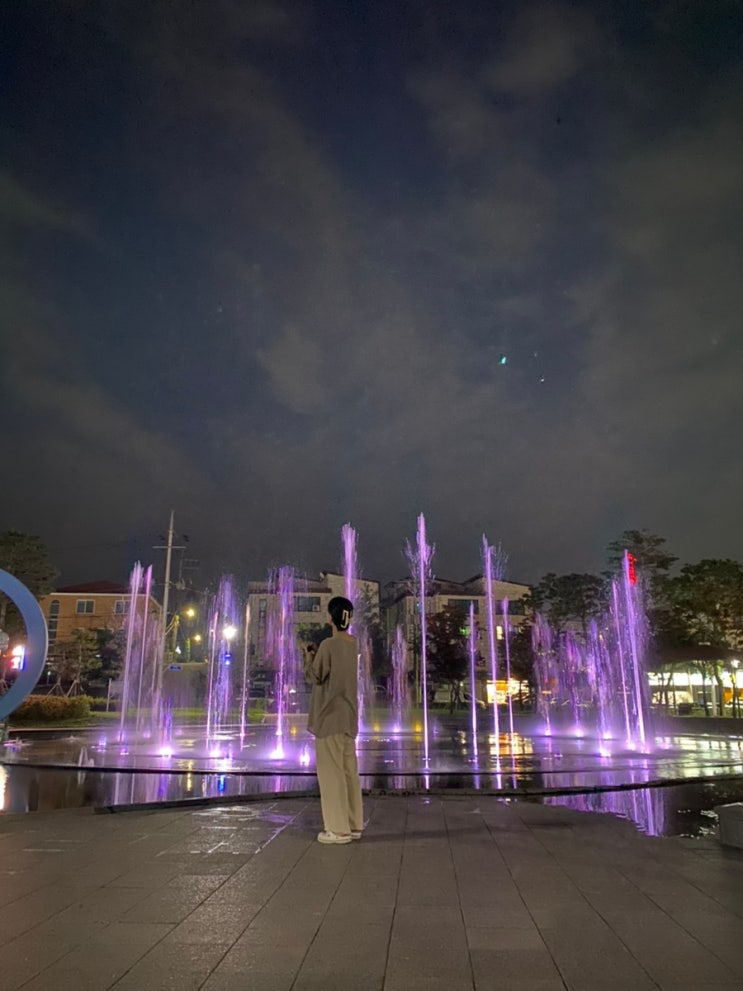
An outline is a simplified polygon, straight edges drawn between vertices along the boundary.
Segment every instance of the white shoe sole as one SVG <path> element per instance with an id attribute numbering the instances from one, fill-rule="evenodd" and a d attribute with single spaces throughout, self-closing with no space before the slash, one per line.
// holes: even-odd
<path id="1" fill-rule="evenodd" d="M 352 839 L 351 835 L 343 836 L 329 832 L 323 831 L 318 834 L 317 838 L 318 842 L 329 845 L 342 845 L 350 843 Z"/>

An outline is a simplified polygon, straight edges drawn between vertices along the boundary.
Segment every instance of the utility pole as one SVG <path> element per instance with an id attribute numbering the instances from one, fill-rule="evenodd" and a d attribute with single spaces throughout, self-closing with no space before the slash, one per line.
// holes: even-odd
<path id="1" fill-rule="evenodd" d="M 171 511 L 167 539 L 167 544 L 157 546 L 153 549 L 166 549 L 166 557 L 163 599 L 162 630 L 161 634 L 162 652 L 162 658 L 158 667 L 157 686 L 159 695 L 162 687 L 163 672 L 167 651 L 168 616 L 172 554 L 173 550 L 185 550 L 185 545 L 174 546 L 174 510 Z"/>

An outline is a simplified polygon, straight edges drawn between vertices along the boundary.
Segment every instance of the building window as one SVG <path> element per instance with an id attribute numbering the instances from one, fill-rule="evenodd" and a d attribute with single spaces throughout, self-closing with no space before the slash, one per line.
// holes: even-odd
<path id="1" fill-rule="evenodd" d="M 321 600 L 319 596 L 295 595 L 295 611 L 304 613 L 313 612 L 319 613 L 321 610 Z"/>
<path id="2" fill-rule="evenodd" d="M 76 614 L 80 615 L 83 614 L 94 614 L 95 600 L 77 600 L 76 607 Z"/>
<path id="3" fill-rule="evenodd" d="M 116 600 L 114 604 L 114 613 L 117 615 L 126 615 L 129 610 L 129 600 L 125 599 L 120 600 Z"/>
<path id="4" fill-rule="evenodd" d="M 461 598 L 449 598 L 447 604 L 450 608 L 454 608 L 462 610 L 467 614 L 469 613 L 471 603 L 474 607 L 474 613 L 479 615 L 479 602 L 476 600 Z"/>
<path id="5" fill-rule="evenodd" d="M 60 608 L 60 604 L 59 600 L 52 600 L 50 604 L 48 630 L 49 643 L 54 642 L 56 639 L 58 626 L 58 621 Z"/>

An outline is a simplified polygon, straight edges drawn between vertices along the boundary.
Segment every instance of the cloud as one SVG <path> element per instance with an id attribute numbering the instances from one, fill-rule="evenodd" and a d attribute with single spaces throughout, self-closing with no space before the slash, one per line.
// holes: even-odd
<path id="1" fill-rule="evenodd" d="M 588 329 L 579 391 L 624 474 L 620 484 L 626 504 L 644 506 L 654 525 L 686 544 L 688 554 L 731 553 L 727 540 L 737 526 L 737 509 L 727 495 L 743 483 L 737 432 L 733 427 L 740 406 L 739 369 L 743 364 L 743 343 L 738 328 L 743 296 L 739 273 L 743 260 L 739 234 L 743 217 L 736 193 L 743 168 L 743 124 L 711 92 L 702 97 L 692 113 L 647 144 L 633 148 L 610 170 L 611 210 L 606 216 L 604 230 L 608 254 L 604 273 L 576 290 L 577 313 Z M 714 517 L 715 537 L 710 541 L 709 521 Z"/>
<path id="2" fill-rule="evenodd" d="M 299 413 L 311 413 L 326 407 L 328 400 L 328 390 L 323 371 L 324 357 L 317 343 L 299 332 L 295 327 L 289 326 L 282 333 L 267 349 L 258 351 L 258 360 L 268 373 L 276 399 L 290 409 Z"/>
<path id="3" fill-rule="evenodd" d="M 22 228 L 42 228 L 78 234 L 85 234 L 87 226 L 81 216 L 58 207 L 38 195 L 6 169 L 0 171 L 0 223 Z"/>
<path id="4" fill-rule="evenodd" d="M 559 3 L 530 3 L 520 5 L 517 16 L 508 24 L 502 45 L 497 55 L 484 69 L 483 76 L 487 86 L 495 92 L 537 97 L 550 89 L 568 81 L 595 59 L 602 46 L 602 37 L 592 14 L 587 10 Z"/>
<path id="5" fill-rule="evenodd" d="M 116 309 L 142 290 L 138 284 L 107 300 L 121 273 L 102 268 L 104 288 L 81 327 L 76 266 L 64 293 L 43 291 L 32 254 L 23 257 L 23 279 L 5 286 L 18 329 L 4 370 L 15 375 L 8 394 L 27 419 L 12 442 L 15 457 L 33 440 L 40 471 L 21 483 L 25 505 L 62 527 L 66 515 L 97 532 L 163 520 L 173 504 L 210 565 L 255 577 L 266 564 L 290 560 L 311 571 L 338 564 L 337 530 L 349 519 L 359 528 L 365 572 L 385 579 L 406 567 L 400 548 L 423 510 L 439 547 L 436 571 L 459 578 L 478 570 L 480 533 L 505 543 L 516 578 L 601 567 L 602 547 L 624 526 L 647 526 L 695 547 L 688 533 L 710 510 L 709 488 L 699 469 L 732 485 L 741 469 L 721 462 L 714 432 L 731 444 L 738 391 L 739 220 L 733 195 L 742 167 L 739 120 L 703 96 L 682 123 L 667 118 L 648 136 L 645 94 L 653 65 L 632 62 L 633 88 L 596 66 L 615 46 L 586 7 L 523 4 L 496 47 L 459 50 L 454 35 L 403 64 L 399 113 L 421 139 L 409 161 L 385 129 L 385 103 L 353 130 L 346 115 L 317 110 L 302 76 L 281 68 L 284 58 L 314 71 L 315 6 L 218 2 L 208 6 L 159 3 L 127 8 L 100 23 L 138 69 L 136 99 L 127 105 L 124 176 L 136 175 L 142 191 L 132 202 L 133 217 L 102 225 L 101 244 L 119 246 L 122 271 L 141 253 L 154 292 L 125 318 Z M 405 196 L 352 156 L 369 130 Z M 588 90 L 603 108 L 575 111 L 566 125 L 555 123 L 555 100 L 584 109 Z M 31 203 L 18 212 L 51 228 L 56 214 Z M 719 517 L 733 523 L 730 499 Z M 110 366 L 124 360 L 130 380 Z"/>

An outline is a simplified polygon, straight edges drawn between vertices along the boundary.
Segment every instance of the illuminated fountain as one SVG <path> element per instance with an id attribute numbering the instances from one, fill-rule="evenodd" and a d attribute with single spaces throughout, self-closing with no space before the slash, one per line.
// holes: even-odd
<path id="1" fill-rule="evenodd" d="M 206 729 L 207 741 L 215 743 L 214 753 L 219 753 L 219 743 L 235 720 L 235 713 L 233 708 L 234 694 L 233 642 L 237 633 L 238 607 L 232 578 L 223 577 L 220 582 L 210 615 L 209 644 L 209 662 L 206 710 Z"/>
<path id="2" fill-rule="evenodd" d="M 578 737 L 589 735 L 598 740 L 601 756 L 610 756 L 613 740 L 619 740 L 619 748 L 644 751 L 649 747 L 649 701 L 643 659 L 647 631 L 639 584 L 635 580 L 631 558 L 625 554 L 621 576 L 611 582 L 608 610 L 604 616 L 587 624 L 585 637 L 581 640 L 573 630 L 555 636 L 542 616 L 537 616 L 534 625 L 534 653 L 539 712 L 546 733 L 570 733 Z"/>
<path id="3" fill-rule="evenodd" d="M 413 585 L 418 602 L 417 608 L 419 615 L 421 665 L 420 670 L 423 722 L 423 761 L 428 766 L 430 750 L 428 700 L 427 641 L 426 596 L 432 575 L 431 564 L 436 546 L 427 543 L 425 518 L 421 513 L 418 518 L 418 525 L 415 545 L 407 544 L 406 553 L 411 566 Z"/>
<path id="4" fill-rule="evenodd" d="M 285 746 L 292 700 L 297 694 L 302 666 L 300 662 L 299 650 L 294 631 L 294 600 L 295 576 L 293 568 L 283 565 L 274 575 L 269 584 L 269 591 L 274 593 L 272 599 L 276 604 L 269 618 L 267 649 L 269 662 L 275 670 L 276 684 L 275 692 L 276 704 L 275 745 L 272 755 L 275 759 L 282 759 L 286 756 Z"/>
<path id="5" fill-rule="evenodd" d="M 359 767 L 366 787 L 386 790 L 470 788 L 515 795 L 604 792 L 642 786 L 651 779 L 742 774 L 741 744 L 721 739 L 703 749 L 689 737 L 654 738 L 649 721 L 646 682 L 642 660 L 646 635 L 642 605 L 629 558 L 625 558 L 622 575 L 611 584 L 607 614 L 588 624 L 584 636 L 553 632 L 541 616 L 534 619 L 534 648 L 538 714 L 514 712 L 510 695 L 499 705 L 498 684 L 510 684 L 509 600 L 499 604 L 502 638 L 496 623 L 496 583 L 503 577 L 504 555 L 483 537 L 483 651 L 493 694 L 484 713 L 476 691 L 480 642 L 474 603 L 470 603 L 468 646 L 470 705 L 468 713 L 453 716 L 429 709 L 426 598 L 430 600 L 434 546 L 428 541 L 425 518 L 419 515 L 415 543 L 407 546 L 420 645 L 420 709 L 411 706 L 407 648 L 402 628 L 397 627 L 391 649 L 390 720 L 362 728 L 358 741 Z M 206 692 L 201 723 L 178 722 L 178 711 L 195 705 L 173 692 L 181 676 L 166 677 L 161 695 L 163 628 L 146 611 L 153 574 L 137 565 L 134 570 L 122 691 L 122 717 L 117 739 L 107 739 L 102 730 L 11 740 L 5 749 L 5 764 L 54 765 L 113 784 L 103 798 L 114 802 L 306 791 L 316 788 L 303 713 L 296 703 L 303 680 L 293 615 L 298 582 L 293 568 L 285 565 L 270 576 L 265 652 L 261 660 L 275 676 L 275 711 L 266 712 L 263 724 L 247 722 L 250 615 L 230 579 L 223 579 L 209 611 L 209 643 Z M 357 593 L 356 533 L 349 525 L 343 531 L 346 590 Z M 638 800 L 608 800 L 603 807 L 635 811 L 647 806 Z M 658 815 L 643 814 L 647 830 L 658 829 Z M 371 692 L 364 687 L 362 701 L 368 713 Z M 502 757 L 508 758 L 509 770 L 503 774 Z"/>
<path id="6" fill-rule="evenodd" d="M 345 596 L 354 606 L 354 620 L 349 631 L 357 638 L 359 649 L 358 690 L 359 722 L 363 726 L 374 703 L 374 689 L 371 671 L 371 646 L 366 613 L 366 601 L 361 601 L 357 593 L 359 573 L 357 550 L 357 535 L 355 529 L 349 524 L 344 524 L 341 531 L 343 554 L 342 572 L 345 580 Z"/>
<path id="7" fill-rule="evenodd" d="M 126 623 L 126 640 L 121 691 L 121 709 L 119 731 L 119 742 L 124 742 L 129 731 L 137 735 L 158 736 L 162 728 L 161 686 L 159 676 L 162 663 L 162 628 L 156 618 L 150 615 L 149 607 L 152 582 L 152 566 L 145 569 L 138 562 L 133 568 L 130 578 L 130 605 Z"/>
<path id="8" fill-rule="evenodd" d="M 394 723 L 394 729 L 398 731 L 408 723 L 410 704 L 410 697 L 408 677 L 408 652 L 402 627 L 398 624 L 391 650 L 391 667 L 392 671 L 390 699 Z"/>
<path id="9" fill-rule="evenodd" d="M 470 689 L 470 713 L 473 755 L 476 760 L 478 752 L 478 744 L 477 739 L 478 733 L 476 688 L 477 644 L 477 632 L 475 620 L 475 609 L 474 602 L 470 602 L 469 611 L 469 631 L 468 642 Z"/>

